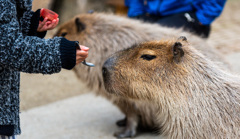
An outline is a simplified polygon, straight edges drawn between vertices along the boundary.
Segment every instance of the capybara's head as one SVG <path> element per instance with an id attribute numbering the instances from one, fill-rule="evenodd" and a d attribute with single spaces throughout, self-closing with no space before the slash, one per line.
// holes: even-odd
<path id="1" fill-rule="evenodd" d="M 106 61 L 103 66 L 103 74 L 105 87 L 109 92 L 117 95 L 134 99 L 150 99 L 158 97 L 158 96 L 163 97 L 167 94 L 164 93 L 176 93 L 170 91 L 172 87 L 176 87 L 172 90 L 178 90 L 181 83 L 184 79 L 188 71 L 188 67 L 190 67 L 194 56 L 190 52 L 189 45 L 185 37 L 181 37 L 177 39 L 169 40 L 154 41 L 142 43 L 135 45 L 130 48 L 117 52 Z"/>
<path id="2" fill-rule="evenodd" d="M 59 36 L 64 37 L 70 40 L 79 40 L 79 37 L 78 36 L 82 34 L 86 33 L 87 29 L 86 26 L 87 28 L 86 24 L 89 22 L 85 20 L 88 18 L 85 19 L 84 17 L 79 18 L 81 17 L 75 17 L 73 18 L 67 22 L 66 22 L 60 26 L 55 35 L 55 36 Z M 89 24 L 91 24 L 90 22 Z"/>
<path id="3" fill-rule="evenodd" d="M 132 45 L 137 42 L 138 43 L 144 41 L 149 40 L 150 36 L 152 39 L 152 34 L 154 35 L 158 33 L 151 33 L 148 34 L 141 30 L 151 32 L 151 30 L 156 30 L 154 25 L 150 27 L 148 24 L 146 27 L 138 21 L 133 20 L 122 17 L 112 15 L 108 14 L 95 13 L 91 14 L 80 14 L 76 16 L 70 20 L 61 25 L 56 32 L 55 36 L 60 36 L 64 37 L 69 40 L 74 41 L 79 41 L 79 44 L 84 45 L 90 48 L 88 57 L 85 61 L 95 64 L 95 68 L 90 68 L 81 64 L 77 65 L 74 69 L 80 79 L 87 83 L 91 89 L 99 92 L 100 89 L 104 89 L 102 78 L 102 66 L 104 62 L 111 55 L 117 51 L 131 46 Z M 139 25 L 141 27 L 135 27 Z"/>

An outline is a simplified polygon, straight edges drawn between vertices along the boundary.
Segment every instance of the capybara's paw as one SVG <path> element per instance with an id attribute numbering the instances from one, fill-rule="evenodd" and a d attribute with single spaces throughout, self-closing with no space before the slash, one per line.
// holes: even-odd
<path id="1" fill-rule="evenodd" d="M 125 118 L 117 121 L 116 124 L 117 126 L 121 127 L 125 127 L 127 124 L 127 118 L 125 116 Z"/>
<path id="2" fill-rule="evenodd" d="M 118 138 L 123 138 L 132 137 L 136 136 L 136 130 L 132 130 L 126 129 L 128 130 L 123 130 L 122 132 L 118 132 L 114 133 L 114 136 Z"/>

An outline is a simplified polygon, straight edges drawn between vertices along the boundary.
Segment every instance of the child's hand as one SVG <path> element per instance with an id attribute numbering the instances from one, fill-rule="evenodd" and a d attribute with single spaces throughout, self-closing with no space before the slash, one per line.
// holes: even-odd
<path id="1" fill-rule="evenodd" d="M 59 22 L 59 18 L 55 19 L 51 20 L 53 21 L 48 20 L 47 16 L 46 19 L 45 17 L 43 21 L 39 21 L 39 25 L 37 29 L 37 32 L 42 32 L 53 29 L 57 26 Z"/>
<path id="2" fill-rule="evenodd" d="M 89 48 L 85 46 L 80 45 L 81 49 L 82 50 L 78 49 L 77 48 L 76 57 L 76 64 L 79 64 L 80 63 L 87 58 L 88 54 L 88 52 Z"/>

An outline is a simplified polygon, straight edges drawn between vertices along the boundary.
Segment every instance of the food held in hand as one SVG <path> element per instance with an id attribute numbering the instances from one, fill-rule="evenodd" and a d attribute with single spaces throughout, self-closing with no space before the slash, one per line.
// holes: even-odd
<path id="1" fill-rule="evenodd" d="M 49 20 L 53 21 L 51 20 L 56 19 L 58 18 L 58 14 L 48 9 L 43 8 L 41 11 L 40 17 L 42 17 L 44 19 L 46 16 L 48 19 Z"/>

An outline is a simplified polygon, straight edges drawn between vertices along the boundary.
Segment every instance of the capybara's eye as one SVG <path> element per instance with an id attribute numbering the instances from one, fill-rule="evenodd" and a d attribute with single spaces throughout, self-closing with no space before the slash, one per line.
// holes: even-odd
<path id="1" fill-rule="evenodd" d="M 67 34 L 67 32 L 64 32 L 60 34 L 62 35 L 60 36 L 65 37 Z"/>
<path id="2" fill-rule="evenodd" d="M 156 58 L 156 56 L 155 55 L 151 55 L 145 54 L 147 55 L 142 55 L 141 57 L 142 59 L 150 61 L 151 60 Z"/>

